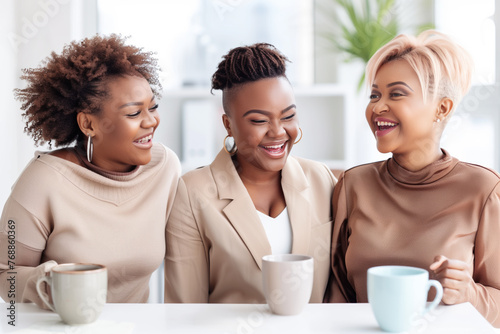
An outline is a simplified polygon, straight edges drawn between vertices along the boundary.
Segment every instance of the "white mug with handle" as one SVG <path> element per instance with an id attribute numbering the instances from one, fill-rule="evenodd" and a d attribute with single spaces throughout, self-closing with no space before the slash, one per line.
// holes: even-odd
<path id="1" fill-rule="evenodd" d="M 368 299 L 376 319 L 383 331 L 392 332 L 401 332 L 409 330 L 419 317 L 432 310 L 438 305 L 442 298 L 443 293 L 443 289 L 440 283 L 435 280 L 429 280 L 429 275 L 427 270 L 415 267 L 401 266 L 379 266 L 368 269 L 367 277 Z M 435 288 L 436 292 L 435 296 L 430 305 L 426 306 L 428 294 L 431 287 Z"/>
<path id="2" fill-rule="evenodd" d="M 86 324 L 95 321 L 99 316 L 106 302 L 107 292 L 107 269 L 104 265 L 79 263 L 72 263 L 57 265 L 51 268 L 49 276 L 45 276 L 39 277 L 36 283 L 36 288 L 39 296 L 47 307 L 58 314 L 65 323 L 70 324 Z M 50 286 L 52 302 L 42 286 L 44 282 Z"/>

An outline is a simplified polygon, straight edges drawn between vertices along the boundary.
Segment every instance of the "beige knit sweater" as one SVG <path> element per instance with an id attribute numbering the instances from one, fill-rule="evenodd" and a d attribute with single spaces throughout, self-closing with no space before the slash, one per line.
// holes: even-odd
<path id="1" fill-rule="evenodd" d="M 165 231 L 166 219 L 170 212 L 181 171 L 179 161 L 174 152 L 160 144 L 155 143 L 152 149 L 152 159 L 149 164 L 138 167 L 130 173 L 115 174 L 91 170 L 55 156 L 38 152 L 23 172 L 13 187 L 12 192 L 4 207 L 0 222 L 0 296 L 6 301 L 33 302 L 42 305 L 35 288 L 36 278 L 43 274 L 54 261 L 58 263 L 85 262 L 104 264 L 108 269 L 108 302 L 147 302 L 150 276 L 163 262 L 165 251 Z"/>

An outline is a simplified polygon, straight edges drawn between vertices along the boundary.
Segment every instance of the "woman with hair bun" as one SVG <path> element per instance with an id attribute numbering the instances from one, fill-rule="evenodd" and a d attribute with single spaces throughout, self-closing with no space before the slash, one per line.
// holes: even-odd
<path id="1" fill-rule="evenodd" d="M 445 35 L 436 31 L 425 31 L 417 37 L 400 35 L 378 50 L 367 64 L 366 77 L 371 90 L 366 112 L 367 121 L 376 139 L 378 151 L 393 154 L 390 159 L 352 168 L 341 175 L 334 193 L 334 231 L 332 239 L 333 269 L 335 280 L 333 296 L 336 302 L 367 302 L 367 268 L 381 265 L 405 265 L 427 269 L 431 277 L 440 281 L 444 289 L 442 301 L 445 305 L 469 302 L 488 320 L 495 326 L 500 327 L 500 244 L 497 239 L 500 234 L 500 178 L 497 173 L 484 167 L 460 161 L 440 147 L 440 139 L 446 124 L 462 98 L 468 91 L 471 83 L 472 61 L 466 51 Z"/>
<path id="2" fill-rule="evenodd" d="M 290 156 L 291 148 L 300 141 L 302 134 L 298 121 L 298 112 L 292 88 L 285 74 L 287 58 L 271 45 L 261 43 L 234 49 L 224 56 L 212 78 L 212 89 L 221 89 L 225 115 L 221 117 L 227 133 L 222 150 L 210 165 L 187 173 L 180 180 L 173 209 L 167 224 L 167 249 L 165 267 L 166 282 L 165 302 L 206 303 L 266 303 L 262 286 L 262 256 L 270 254 L 296 253 L 314 256 L 314 284 L 310 302 L 323 302 L 328 282 L 331 238 L 331 198 L 336 180 L 329 169 L 320 163 Z"/>
<path id="3" fill-rule="evenodd" d="M 115 35 L 105 37 L 97 36 L 66 45 L 61 54 L 52 53 L 38 68 L 24 70 L 23 78 L 28 86 L 15 92 L 21 102 L 26 124 L 25 130 L 32 136 L 36 144 L 48 143 L 59 148 L 50 152 L 37 152 L 16 182 L 4 207 L 0 222 L 0 295 L 7 302 L 11 297 L 8 278 L 15 272 L 16 291 L 14 299 L 18 302 L 33 302 L 43 306 L 35 287 L 36 280 L 57 263 L 85 262 L 103 264 L 108 268 L 108 302 L 139 303 L 148 301 L 150 276 L 163 262 L 165 250 L 165 223 L 171 208 L 180 175 L 180 162 L 173 151 L 152 141 L 160 120 L 157 101 L 160 87 L 157 62 L 150 53 L 126 44 L 122 37 Z M 15 260 L 9 257 L 11 241 L 15 240 Z"/>

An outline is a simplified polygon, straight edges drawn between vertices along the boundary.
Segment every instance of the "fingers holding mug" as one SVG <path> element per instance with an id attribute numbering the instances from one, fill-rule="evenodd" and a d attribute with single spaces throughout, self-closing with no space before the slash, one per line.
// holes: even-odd
<path id="1" fill-rule="evenodd" d="M 444 304 L 456 304 L 473 300 L 471 295 L 474 291 L 475 283 L 472 277 L 468 264 L 459 260 L 449 259 L 442 255 L 435 257 L 435 262 L 431 264 L 429 268 L 433 274 L 433 278 L 439 281 L 443 288 L 443 296 L 442 300 Z"/>

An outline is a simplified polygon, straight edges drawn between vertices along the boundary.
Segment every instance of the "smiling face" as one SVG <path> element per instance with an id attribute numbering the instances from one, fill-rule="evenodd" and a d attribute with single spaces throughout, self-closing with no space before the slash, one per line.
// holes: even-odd
<path id="1" fill-rule="evenodd" d="M 371 129 L 375 136 L 378 150 L 383 153 L 391 152 L 395 155 L 411 155 L 419 152 L 425 154 L 439 149 L 439 142 L 440 132 L 436 130 L 435 122 L 438 111 L 438 101 L 433 101 L 430 97 L 424 102 L 421 86 L 416 73 L 405 60 L 395 60 L 384 64 L 378 71 L 373 82 L 369 102 L 366 109 L 366 117 Z"/>
<path id="2" fill-rule="evenodd" d="M 272 172 L 278 172 L 282 170 L 299 132 L 299 128 L 293 91 L 287 79 L 282 77 L 263 79 L 243 84 L 225 93 L 226 114 L 222 118 L 229 135 L 234 137 L 237 148 L 236 158 L 240 166 L 240 173 L 261 171 Z"/>
<path id="3" fill-rule="evenodd" d="M 148 82 L 144 78 L 136 76 L 125 76 L 111 79 L 106 85 L 108 96 L 102 104 L 101 111 L 98 115 L 89 115 L 89 130 L 93 136 L 94 150 L 92 163 L 109 171 L 124 172 L 132 170 L 137 165 L 146 165 L 151 159 L 151 151 L 153 135 L 160 122 L 160 118 L 157 109 L 158 105 Z"/>

